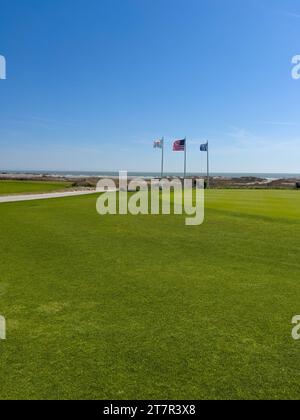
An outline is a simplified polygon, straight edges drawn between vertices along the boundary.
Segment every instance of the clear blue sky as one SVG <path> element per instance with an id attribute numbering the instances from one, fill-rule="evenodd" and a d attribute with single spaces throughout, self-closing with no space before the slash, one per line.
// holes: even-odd
<path id="1" fill-rule="evenodd" d="M 167 139 L 166 170 L 179 172 L 182 168 L 182 154 L 171 152 L 171 139 L 188 136 L 188 168 L 191 172 L 205 170 L 205 154 L 198 151 L 201 140 L 211 140 L 212 171 L 265 172 L 300 172 L 300 82 L 291 79 L 292 57 L 300 52 L 300 0 L 1 0 L 0 23 L 0 54 L 5 56 L 7 61 L 7 80 L 0 80 L 0 169 L 91 170 L 160 170 L 159 151 L 152 149 L 152 140 L 164 135 Z"/>

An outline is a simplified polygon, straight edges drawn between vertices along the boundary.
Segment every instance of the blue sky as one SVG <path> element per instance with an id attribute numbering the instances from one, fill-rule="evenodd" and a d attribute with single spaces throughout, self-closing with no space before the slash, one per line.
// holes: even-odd
<path id="1" fill-rule="evenodd" d="M 160 152 L 152 149 L 152 140 L 164 135 L 167 141 L 166 171 L 182 171 L 182 154 L 171 152 L 171 140 L 187 136 L 188 142 L 188 171 L 205 171 L 205 154 L 199 152 L 199 144 L 206 139 L 210 140 L 212 170 L 216 172 L 300 172 L 300 81 L 291 79 L 292 56 L 300 53 L 300 5 L 298 0 L 23 0 L 1 0 L 0 29 L 0 53 L 7 59 L 7 80 L 0 80 L 0 169 L 91 170 L 115 170 L 160 171 Z"/>

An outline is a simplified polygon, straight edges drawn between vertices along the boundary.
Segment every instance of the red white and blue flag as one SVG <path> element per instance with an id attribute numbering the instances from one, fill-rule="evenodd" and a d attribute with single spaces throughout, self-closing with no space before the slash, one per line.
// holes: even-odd
<path id="1" fill-rule="evenodd" d="M 184 140 L 176 140 L 173 145 L 173 151 L 180 152 L 185 151 L 186 143 L 186 139 L 182 139 Z"/>

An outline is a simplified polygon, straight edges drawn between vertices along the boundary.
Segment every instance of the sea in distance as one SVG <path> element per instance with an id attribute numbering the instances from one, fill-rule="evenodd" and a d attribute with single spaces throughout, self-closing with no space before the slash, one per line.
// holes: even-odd
<path id="1" fill-rule="evenodd" d="M 41 171 L 33 170 L 0 170 L 0 175 L 24 175 L 43 176 L 69 178 L 108 177 L 116 177 L 120 174 L 116 171 L 55 171 L 39 170 Z M 234 173 L 236 172 L 228 173 L 211 172 L 209 176 L 214 177 L 239 178 L 244 177 L 253 177 L 273 180 L 278 179 L 289 179 L 300 178 L 300 173 Z M 149 179 L 152 178 L 160 177 L 160 172 L 132 172 L 128 171 L 128 177 L 140 177 Z M 182 177 L 183 174 L 178 172 L 165 172 L 164 176 Z M 207 175 L 204 173 L 190 172 L 192 173 L 187 173 L 187 176 L 197 176 L 202 177 Z"/>

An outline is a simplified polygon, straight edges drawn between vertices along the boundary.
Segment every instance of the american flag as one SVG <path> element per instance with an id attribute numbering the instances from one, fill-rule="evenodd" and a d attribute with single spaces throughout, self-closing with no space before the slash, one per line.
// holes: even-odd
<path id="1" fill-rule="evenodd" d="M 176 140 L 173 145 L 173 151 L 178 151 L 182 152 L 180 151 L 185 151 L 186 143 L 186 139 L 182 139 L 184 140 Z"/>

